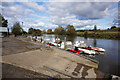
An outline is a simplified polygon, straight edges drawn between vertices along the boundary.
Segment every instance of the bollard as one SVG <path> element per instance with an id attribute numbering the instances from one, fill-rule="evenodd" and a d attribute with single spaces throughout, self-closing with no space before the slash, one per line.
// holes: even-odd
<path id="1" fill-rule="evenodd" d="M 64 39 L 64 49 L 66 49 L 66 36 Z"/>
<path id="2" fill-rule="evenodd" d="M 57 37 L 57 49 L 58 47 L 58 35 Z"/>

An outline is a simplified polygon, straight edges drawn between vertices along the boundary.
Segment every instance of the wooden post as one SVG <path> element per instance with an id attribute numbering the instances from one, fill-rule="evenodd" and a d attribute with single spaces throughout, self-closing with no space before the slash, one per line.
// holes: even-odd
<path id="1" fill-rule="evenodd" d="M 64 49 L 66 49 L 66 36 L 64 39 Z"/>
<path id="2" fill-rule="evenodd" d="M 57 49 L 58 47 L 58 35 L 57 37 Z"/>

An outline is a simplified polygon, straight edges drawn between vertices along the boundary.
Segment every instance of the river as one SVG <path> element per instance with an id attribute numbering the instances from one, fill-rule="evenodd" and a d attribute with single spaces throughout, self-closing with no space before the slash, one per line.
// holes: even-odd
<path id="1" fill-rule="evenodd" d="M 86 45 L 91 45 L 91 46 L 104 48 L 106 51 L 106 53 L 104 54 L 97 55 L 93 57 L 90 58 L 97 60 L 98 62 L 99 60 L 99 64 L 98 69 L 103 72 L 106 73 L 112 74 L 120 76 L 120 70 L 119 72 L 120 62 L 119 64 L 120 58 L 117 57 L 120 57 L 119 54 L 120 51 L 119 46 L 120 40 L 103 39 L 88 38 L 81 37 L 77 36 L 67 36 L 67 40 L 70 41 L 72 41 L 74 43 L 76 41 L 84 41 L 88 44 Z M 55 35 L 50 35 L 46 34 L 42 36 L 45 38 L 49 38 L 52 39 L 58 37 Z M 66 36 L 60 35 L 57 36 L 62 40 L 64 40 L 64 37 Z"/>

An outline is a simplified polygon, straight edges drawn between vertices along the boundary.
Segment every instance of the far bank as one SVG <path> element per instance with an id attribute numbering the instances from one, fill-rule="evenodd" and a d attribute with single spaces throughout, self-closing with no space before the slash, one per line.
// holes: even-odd
<path id="1" fill-rule="evenodd" d="M 110 39 L 118 39 L 119 41 L 120 37 L 120 32 L 92 32 L 88 31 L 86 32 L 77 32 L 77 36 L 86 37 L 97 38 Z"/>

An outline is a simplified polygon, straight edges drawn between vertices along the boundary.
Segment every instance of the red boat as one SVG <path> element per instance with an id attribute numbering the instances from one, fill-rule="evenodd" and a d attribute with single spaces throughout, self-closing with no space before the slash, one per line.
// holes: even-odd
<path id="1" fill-rule="evenodd" d="M 82 47 L 83 49 L 92 50 L 97 50 L 99 48 L 89 47 Z"/>
<path id="2" fill-rule="evenodd" d="M 55 45 L 51 43 L 47 43 L 47 45 L 55 46 Z"/>
<path id="3" fill-rule="evenodd" d="M 80 54 L 84 53 L 84 51 L 80 50 L 77 51 L 73 49 L 68 48 L 67 51 L 69 51 Z"/>
<path id="4" fill-rule="evenodd" d="M 83 49 L 92 50 L 100 52 L 105 52 L 105 49 L 101 48 L 91 47 L 82 47 Z"/>
<path id="5" fill-rule="evenodd" d="M 46 44 L 52 46 L 57 46 L 57 42 L 56 44 L 55 42 L 51 43 L 50 42 Z M 58 47 L 62 42 L 61 40 L 58 44 L 59 44 Z"/>

